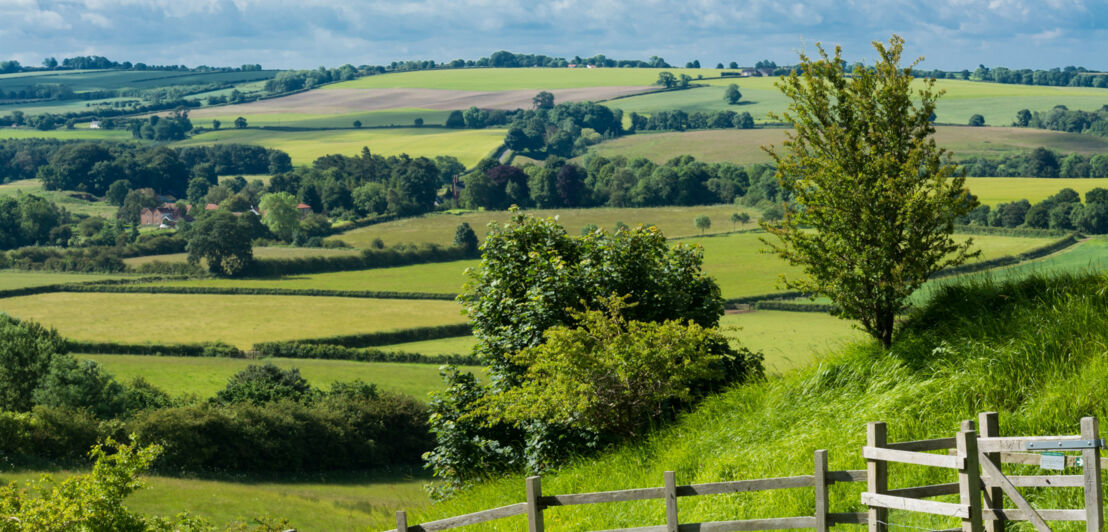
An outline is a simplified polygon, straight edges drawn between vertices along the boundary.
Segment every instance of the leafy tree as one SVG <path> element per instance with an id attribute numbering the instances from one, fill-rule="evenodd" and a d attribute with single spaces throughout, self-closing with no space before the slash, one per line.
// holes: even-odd
<path id="1" fill-rule="evenodd" d="M 424 124 L 424 119 L 420 117 L 418 117 L 413 120 L 413 125 L 418 128 L 423 126 Z"/>
<path id="2" fill-rule="evenodd" d="M 967 125 L 974 127 L 980 127 L 985 126 L 985 120 L 983 116 L 979 114 L 973 114 L 970 118 Z"/>
<path id="3" fill-rule="evenodd" d="M 463 222 L 457 226 L 454 238 L 454 245 L 465 248 L 468 254 L 476 254 L 478 250 L 479 244 L 478 237 L 470 225 L 466 222 Z"/>
<path id="4" fill-rule="evenodd" d="M 361 128 L 362 126 L 362 122 L 359 120 L 354 120 L 353 123 L 353 127 L 356 128 Z"/>
<path id="5" fill-rule="evenodd" d="M 828 296 L 840 309 L 843 317 L 860 321 L 863 329 L 887 346 L 892 342 L 896 314 L 904 308 L 906 299 L 937 270 L 962 263 L 975 254 L 969 253 L 970 241 L 958 242 L 952 238 L 954 219 L 969 212 L 977 203 L 964 190 L 964 177 L 958 176 L 945 151 L 935 145 L 930 117 L 935 108 L 934 79 L 925 81 L 921 90 L 913 94 L 911 70 L 899 68 L 904 39 L 894 35 L 887 44 L 873 43 L 881 59 L 870 70 L 857 66 L 848 78 L 838 46 L 832 58 L 819 46 L 820 59 L 814 61 L 801 53 L 801 67 L 777 84 L 791 101 L 786 114 L 773 117 L 795 126 L 782 148 L 766 148 L 776 163 L 779 184 L 794 200 L 781 222 L 763 224 L 779 240 L 767 243 L 785 260 L 804 269 L 807 279 L 786 279 L 786 287 Z"/>
<path id="6" fill-rule="evenodd" d="M 205 260 L 209 272 L 218 275 L 234 276 L 244 271 L 253 261 L 251 238 L 253 231 L 247 216 L 238 217 L 226 210 L 219 210 L 204 216 L 190 226 L 187 236 L 188 263 L 196 265 L 201 260 Z"/>
<path id="7" fill-rule="evenodd" d="M 211 183 L 206 177 L 193 177 L 189 182 L 186 191 L 186 195 L 190 204 L 199 207 L 204 207 L 204 199 L 211 187 Z"/>
<path id="8" fill-rule="evenodd" d="M 1089 190 L 1085 195 L 1085 202 L 1088 204 L 1098 203 L 1103 204 L 1108 204 L 1108 189 L 1097 187 Z"/>
<path id="9" fill-rule="evenodd" d="M 673 88 L 677 83 L 677 79 L 672 72 L 664 71 L 659 73 L 658 77 L 654 85 L 661 85 L 668 89 L 669 88 Z"/>
<path id="10" fill-rule="evenodd" d="M 215 401 L 226 404 L 237 403 L 247 403 L 261 404 L 281 400 L 299 401 L 308 398 L 312 392 L 311 386 L 300 374 L 296 367 L 285 370 L 269 362 L 263 365 L 250 365 L 232 376 L 225 387 L 216 394 Z"/>
<path id="11" fill-rule="evenodd" d="M 541 91 L 532 99 L 533 109 L 552 109 L 554 106 L 555 99 L 553 94 L 547 91 Z"/>
<path id="12" fill-rule="evenodd" d="M 735 224 L 736 224 L 742 221 L 742 219 L 739 213 L 732 213 L 730 216 L 730 220 L 733 225 L 733 230 L 735 230 Z"/>
<path id="13" fill-rule="evenodd" d="M 711 227 L 711 222 L 710 218 L 706 215 L 703 214 L 696 217 L 694 221 L 695 226 L 700 229 L 702 234 L 703 234 L 705 230 Z"/>
<path id="14" fill-rule="evenodd" d="M 296 198 L 287 192 L 276 192 L 262 196 L 259 207 L 262 212 L 262 221 L 271 232 L 279 238 L 287 242 L 292 240 L 293 234 L 300 227 L 299 216 Z"/>
<path id="15" fill-rule="evenodd" d="M 29 321 L 22 321 L 0 313 L 0 410 L 11 411 L 26 411 L 31 409 L 33 402 L 33 393 L 47 374 L 54 359 L 65 356 L 66 351 L 65 340 L 53 329 L 48 329 L 37 323 Z"/>
<path id="16" fill-rule="evenodd" d="M 127 194 L 123 203 L 120 207 L 117 214 L 118 218 L 125 223 L 132 224 L 139 224 L 142 209 L 152 209 L 158 206 L 157 197 L 152 190 L 147 188 L 147 189 L 130 190 Z"/>
<path id="17" fill-rule="evenodd" d="M 466 126 L 465 119 L 461 110 L 453 110 L 448 116 L 445 122 L 445 127 L 449 128 L 460 129 Z"/>
<path id="18" fill-rule="evenodd" d="M 1023 109 L 1018 111 L 1016 121 L 1014 125 L 1021 127 L 1028 127 L 1032 118 L 1032 114 L 1028 109 Z"/>
<path id="19" fill-rule="evenodd" d="M 286 152 L 274 150 L 268 155 L 268 161 L 267 172 L 271 174 L 275 174 L 287 172 L 292 169 L 291 158 Z"/>
<path id="20" fill-rule="evenodd" d="M 242 129 L 247 127 L 247 119 L 241 116 L 239 116 L 233 121 L 235 128 Z"/>
<path id="21" fill-rule="evenodd" d="M 734 105 L 738 103 L 742 97 L 742 95 L 737 84 L 731 83 L 726 89 L 724 95 L 724 100 L 729 104 Z"/>
<path id="22" fill-rule="evenodd" d="M 222 124 L 218 119 L 213 119 L 212 122 L 212 128 L 215 130 L 219 130 Z"/>
<path id="23" fill-rule="evenodd" d="M 728 68 L 731 69 L 738 69 L 739 67 L 737 62 L 733 61 L 732 60 L 729 64 Z"/>
<path id="24" fill-rule="evenodd" d="M 127 195 L 131 190 L 131 183 L 125 179 L 121 179 L 112 183 L 105 194 L 109 204 L 121 207 Z"/>
<path id="25" fill-rule="evenodd" d="M 92 412 L 102 419 L 111 419 L 120 415 L 125 407 L 124 388 L 96 362 L 88 360 L 78 360 L 70 356 L 60 356 L 53 359 L 49 370 L 33 393 L 34 404 L 53 407 L 84 408 Z"/>

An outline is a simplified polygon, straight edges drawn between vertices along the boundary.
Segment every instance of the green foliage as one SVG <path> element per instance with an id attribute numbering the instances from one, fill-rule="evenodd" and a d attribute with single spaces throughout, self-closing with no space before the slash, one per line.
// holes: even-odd
<path id="1" fill-rule="evenodd" d="M 300 214 L 296 207 L 298 203 L 295 197 L 286 192 L 269 193 L 261 197 L 259 208 L 262 212 L 262 221 L 269 229 L 275 235 L 280 239 L 287 242 L 292 240 L 294 232 L 298 230 L 300 226 L 299 218 Z"/>
<path id="2" fill-rule="evenodd" d="M 78 360 L 69 356 L 54 357 L 48 372 L 34 391 L 33 398 L 36 405 L 59 408 L 87 409 L 104 420 L 121 415 L 125 410 L 124 388 L 96 362 L 85 360 Z"/>
<path id="3" fill-rule="evenodd" d="M 478 237 L 472 228 L 467 222 L 460 223 L 455 231 L 454 242 L 454 246 L 465 249 L 468 253 L 476 255 L 479 245 Z"/>
<path id="4" fill-rule="evenodd" d="M 979 114 L 973 114 L 968 121 L 968 125 L 972 127 L 981 127 L 986 125 L 985 120 L 983 116 Z"/>
<path id="5" fill-rule="evenodd" d="M 624 438 L 639 435 L 644 428 L 671 414 L 675 405 L 688 404 L 724 383 L 750 373 L 759 374 L 761 370 L 760 356 L 726 352 L 727 338 L 717 330 L 704 328 L 692 322 L 669 320 L 660 323 L 629 321 L 622 316 L 627 307 L 620 297 L 601 300 L 604 309 L 573 313 L 578 328 L 555 326 L 544 332 L 544 343 L 512 355 L 512 362 L 526 369 L 521 385 L 501 393 L 488 395 L 478 411 L 494 423 L 503 421 L 518 425 L 538 420 L 551 424 L 576 427 Z"/>
<path id="6" fill-rule="evenodd" d="M 66 350 L 65 340 L 53 329 L 48 329 L 37 323 L 28 321 L 22 321 L 0 313 L 0 410 L 28 411 L 34 402 L 33 393 L 50 371 L 53 360 L 65 356 Z"/>
<path id="7" fill-rule="evenodd" d="M 930 118 L 935 108 L 934 80 L 927 80 L 919 94 L 912 94 L 910 70 L 898 67 L 904 40 L 894 35 L 889 44 L 873 43 L 881 58 L 873 69 L 856 68 L 848 78 L 837 47 L 833 58 L 820 48 L 820 59 L 815 61 L 802 54 L 802 74 L 792 73 L 778 85 L 792 101 L 782 120 L 796 126 L 782 147 L 767 150 L 777 163 L 780 185 L 794 200 L 781 222 L 763 224 L 779 241 L 770 244 L 779 256 L 804 269 L 807 279 L 786 279 L 786 287 L 829 296 L 846 318 L 860 321 L 862 328 L 888 346 L 892 341 L 895 315 L 904 308 L 907 297 L 937 271 L 970 259 L 969 242 L 957 243 L 951 236 L 955 218 L 972 210 L 976 201 L 964 191 L 964 177 L 953 177 L 956 169 L 934 141 Z"/>
<path id="8" fill-rule="evenodd" d="M 701 230 L 701 234 L 703 234 L 705 230 L 711 228 L 711 222 L 710 218 L 706 215 L 702 214 L 697 216 L 694 220 L 694 224 L 697 228 Z"/>
<path id="9" fill-rule="evenodd" d="M 419 353 L 387 351 L 371 348 L 346 347 L 341 345 L 298 342 L 264 342 L 252 346 L 259 356 L 304 359 L 347 360 L 367 362 L 387 362 L 433 364 L 440 365 L 445 364 L 478 365 L 480 360 L 471 355 L 427 355 Z"/>
<path id="10" fill-rule="evenodd" d="M 733 105 L 738 104 L 742 96 L 742 95 L 737 84 L 729 84 L 724 93 L 724 99 L 728 104 Z"/>
<path id="11" fill-rule="evenodd" d="M 223 210 L 218 210 L 203 217 L 192 225 L 188 232 L 188 262 L 195 265 L 204 259 L 209 272 L 218 275 L 234 276 L 246 270 L 253 260 L 251 239 L 253 231 L 247 215 L 237 217 L 231 213 Z"/>
<path id="12" fill-rule="evenodd" d="M 292 368 L 284 370 L 268 362 L 263 365 L 250 365 L 230 378 L 225 388 L 216 394 L 215 401 L 226 404 L 243 403 L 262 404 L 282 400 L 303 401 L 312 393 L 312 389 L 306 380 L 301 377 L 298 369 Z"/>

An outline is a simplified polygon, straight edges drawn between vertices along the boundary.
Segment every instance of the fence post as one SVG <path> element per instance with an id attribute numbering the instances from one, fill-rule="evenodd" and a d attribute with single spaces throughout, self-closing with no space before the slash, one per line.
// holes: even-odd
<path id="1" fill-rule="evenodd" d="M 816 532 L 828 532 L 829 528 L 828 521 L 828 509 L 829 507 L 827 473 L 828 469 L 827 456 L 827 450 L 815 450 L 814 457 L 814 477 L 815 499 L 815 526 Z"/>
<path id="2" fill-rule="evenodd" d="M 887 463 L 881 460 L 867 459 L 867 491 L 876 494 L 882 494 L 887 492 Z M 874 447 L 884 447 L 887 443 L 887 430 L 885 422 L 869 422 L 867 426 L 867 446 Z M 887 532 L 887 509 L 879 507 L 870 507 L 868 511 L 868 532 Z"/>
<path id="3" fill-rule="evenodd" d="M 405 511 L 397 511 L 396 514 L 397 532 L 408 532 L 407 520 Z"/>
<path id="4" fill-rule="evenodd" d="M 543 532 L 544 528 L 543 509 L 539 502 L 541 496 L 541 477 L 537 476 L 531 476 L 526 478 L 526 496 L 528 523 L 528 532 Z"/>
<path id="5" fill-rule="evenodd" d="M 979 414 L 978 424 L 981 436 L 987 438 L 1000 436 L 998 416 L 998 412 L 984 412 Z M 992 487 L 984 491 L 985 497 L 990 509 L 997 510 L 1003 509 L 1003 493 L 1000 487 Z M 984 526 L 986 532 L 1004 532 L 1006 522 L 997 515 L 997 519 L 985 521 Z M 986 458 L 1000 470 L 1002 464 L 1001 455 L 997 453 L 985 453 Z"/>
<path id="6" fill-rule="evenodd" d="M 969 517 L 962 520 L 962 532 L 982 532 L 981 490 L 976 431 L 964 430 L 958 433 L 956 440 L 958 454 L 966 458 L 964 468 L 958 472 L 960 503 L 969 507 Z"/>
<path id="7" fill-rule="evenodd" d="M 667 521 L 666 528 L 667 532 L 678 532 L 677 494 L 676 492 L 675 471 L 664 471 L 664 478 L 665 485 L 664 490 L 665 494 L 666 516 Z"/>
<path id="8" fill-rule="evenodd" d="M 1084 497 L 1086 513 L 1087 532 L 1100 532 L 1103 527 L 1103 504 L 1101 488 L 1101 475 L 1100 452 L 1098 447 L 1083 449 L 1082 454 L 1084 483 Z M 1098 419 L 1094 417 L 1083 417 L 1081 421 L 1081 435 L 1084 440 L 1100 440 Z"/>

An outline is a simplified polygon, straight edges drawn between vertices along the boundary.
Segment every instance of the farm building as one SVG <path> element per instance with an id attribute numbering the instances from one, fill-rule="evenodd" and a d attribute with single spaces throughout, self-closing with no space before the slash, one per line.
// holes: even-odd
<path id="1" fill-rule="evenodd" d="M 170 203 L 164 203 L 155 209 L 145 208 L 140 212 L 140 225 L 155 225 L 169 227 L 175 226 L 177 222 L 187 218 L 187 212 L 184 212 L 175 205 Z"/>

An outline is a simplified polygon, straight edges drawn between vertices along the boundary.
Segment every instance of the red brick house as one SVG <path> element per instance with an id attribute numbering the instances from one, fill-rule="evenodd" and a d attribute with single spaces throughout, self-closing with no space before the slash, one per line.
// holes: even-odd
<path id="1" fill-rule="evenodd" d="M 175 226 L 177 222 L 186 218 L 186 214 L 174 204 L 169 203 L 165 203 L 153 209 L 145 208 L 140 212 L 140 225 L 153 225 L 170 227 Z"/>

